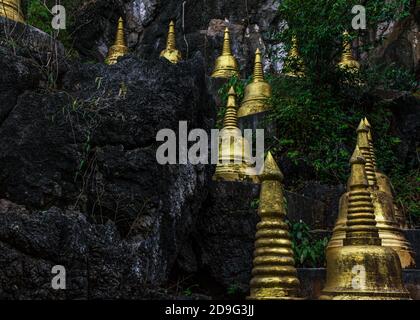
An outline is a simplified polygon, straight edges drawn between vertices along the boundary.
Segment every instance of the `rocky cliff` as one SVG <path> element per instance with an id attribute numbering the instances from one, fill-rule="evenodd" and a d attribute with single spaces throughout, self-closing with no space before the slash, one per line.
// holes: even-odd
<path id="1" fill-rule="evenodd" d="M 211 182 L 214 166 L 173 165 L 163 167 L 156 162 L 156 133 L 163 128 L 178 130 L 178 121 L 187 121 L 190 129 L 201 128 L 210 131 L 216 124 L 215 92 L 219 87 L 207 77 L 222 46 L 223 28 L 228 24 L 233 34 L 233 50 L 239 60 L 243 77 L 249 77 L 254 49 L 258 46 L 266 48 L 266 69 L 275 71 L 282 67 L 277 61 L 279 44 L 269 34 L 281 23 L 277 14 L 278 0 L 262 0 L 207 1 L 201 0 L 92 0 L 83 2 L 76 11 L 70 27 L 80 59 L 68 60 L 63 45 L 39 30 L 0 19 L 0 177 L 0 299 L 176 298 L 190 296 L 189 287 L 205 295 L 192 297 L 209 298 L 244 297 L 248 289 L 254 238 L 259 187 L 252 184 Z M 327 185 L 308 180 L 298 193 L 288 192 L 289 218 L 293 221 L 304 220 L 314 228 L 331 229 L 336 217 L 339 197 L 344 190 L 344 185 Z M 419 99 L 407 92 L 375 92 L 375 98 L 387 104 L 393 115 L 392 128 L 402 140 L 398 154 L 401 162 L 416 166 L 420 136 Z M 414 46 L 418 21 L 416 13 L 403 24 L 394 26 L 391 40 L 378 49 L 378 57 L 397 61 L 413 70 L 418 70 L 419 57 Z M 102 62 L 114 38 L 116 22 L 120 15 L 125 17 L 130 53 L 113 66 L 106 66 Z M 167 28 L 171 19 L 176 20 L 177 44 L 186 60 L 175 66 L 158 57 L 165 44 Z M 51 289 L 52 267 L 56 265 L 66 266 L 68 291 Z M 286 177 L 301 174 L 288 159 L 282 159 L 281 165 Z M 395 55 L 402 46 L 408 55 Z"/>

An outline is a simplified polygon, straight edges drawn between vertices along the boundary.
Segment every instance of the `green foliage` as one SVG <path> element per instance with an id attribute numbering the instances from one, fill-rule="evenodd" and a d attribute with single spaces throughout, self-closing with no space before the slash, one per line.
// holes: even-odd
<path id="1" fill-rule="evenodd" d="M 350 9 L 360 1 L 336 0 L 284 0 L 279 7 L 281 17 L 287 22 L 288 27 L 273 36 L 287 45 L 285 50 L 290 50 L 293 36 L 297 36 L 299 55 L 304 64 L 304 76 L 297 78 L 278 76 L 270 79 L 273 89 L 273 111 L 269 119 L 277 123 L 278 135 L 267 142 L 271 149 L 278 153 L 284 154 L 297 165 L 301 164 L 310 169 L 310 177 L 326 183 L 345 183 L 349 171 L 348 160 L 353 151 L 356 139 L 355 131 L 361 118 L 368 117 L 374 128 L 375 144 L 382 169 L 391 167 L 394 158 L 395 147 L 400 141 L 391 134 L 390 125 L 391 114 L 386 106 L 374 102 L 367 94 L 374 88 L 411 90 L 417 86 L 411 73 L 393 66 L 379 67 L 364 67 L 360 72 L 338 69 L 338 62 L 341 56 L 344 30 L 350 30 L 350 39 L 364 36 L 363 31 L 359 34 L 350 27 L 353 16 Z M 382 0 L 371 0 L 366 2 L 369 27 L 405 17 L 409 10 L 409 0 L 396 0 L 386 5 Z M 299 71 L 297 61 L 286 61 L 285 71 Z M 293 181 L 296 185 L 301 181 Z"/>
<path id="2" fill-rule="evenodd" d="M 71 35 L 67 29 L 58 31 L 53 29 L 51 24 L 53 17 L 52 13 L 50 11 L 54 5 L 59 4 L 63 5 L 66 9 L 66 23 L 68 27 L 71 23 L 74 15 L 72 14 L 77 8 L 80 4 L 81 0 L 64 0 L 60 1 L 50 0 L 28 0 L 27 3 L 26 14 L 25 19 L 28 24 L 34 26 L 43 31 L 51 35 L 61 41 L 67 50 L 69 54 L 75 54 L 75 51 L 71 48 L 73 48 L 73 43 L 71 39 Z"/>
<path id="3" fill-rule="evenodd" d="M 251 208 L 254 209 L 258 209 L 260 201 L 259 197 L 258 199 L 256 199 L 252 200 L 251 204 Z"/>
<path id="4" fill-rule="evenodd" d="M 47 33 L 52 34 L 53 30 L 51 24 L 52 16 L 48 8 L 42 1 L 38 0 L 30 0 L 28 3 L 27 14 L 26 19 L 27 23 L 40 29 Z"/>
<path id="5" fill-rule="evenodd" d="M 306 224 L 301 221 L 294 223 L 288 222 L 292 238 L 292 247 L 294 252 L 295 260 L 297 267 L 324 267 L 325 263 L 325 252 L 328 242 L 328 238 L 324 238 L 320 240 L 315 240 L 312 235 L 310 231 L 310 227 Z"/>
<path id="6" fill-rule="evenodd" d="M 232 284 L 228 287 L 227 292 L 227 294 L 230 296 L 234 296 L 238 295 L 241 291 L 240 287 L 239 285 L 235 283 L 236 284 Z"/>
<path id="7" fill-rule="evenodd" d="M 407 218 L 411 221 L 413 225 L 420 225 L 420 170 L 419 168 L 407 171 L 400 167 L 396 167 L 398 168 L 391 172 L 390 177 L 395 189 L 398 191 L 396 197 L 397 204 L 401 206 Z"/>
<path id="8" fill-rule="evenodd" d="M 374 65 L 369 68 L 369 70 L 362 70 L 363 75 L 362 77 L 366 84 L 367 90 L 375 88 L 381 88 L 386 90 L 415 91 L 419 87 L 420 83 L 416 79 L 414 72 L 409 71 L 391 64 L 392 65 L 382 65 L 376 66 Z"/>
<path id="9" fill-rule="evenodd" d="M 191 297 L 193 294 L 193 289 L 198 288 L 199 288 L 199 285 L 198 284 L 194 284 L 183 291 L 183 295 L 189 297 Z"/>

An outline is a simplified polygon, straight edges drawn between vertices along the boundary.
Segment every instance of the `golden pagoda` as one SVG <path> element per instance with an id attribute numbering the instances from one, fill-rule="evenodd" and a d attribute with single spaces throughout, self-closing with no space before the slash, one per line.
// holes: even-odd
<path id="1" fill-rule="evenodd" d="M 167 38 L 167 42 L 166 49 L 165 49 L 161 52 L 160 56 L 165 58 L 172 63 L 176 64 L 177 63 L 182 60 L 182 55 L 180 51 L 176 49 L 175 27 L 175 22 L 171 21 L 169 26 L 169 30 Z"/>
<path id="2" fill-rule="evenodd" d="M 300 77 L 304 76 L 304 63 L 302 59 L 299 54 L 298 46 L 298 42 L 296 36 L 292 36 L 292 46 L 290 51 L 286 60 L 285 67 L 290 70 L 287 71 L 286 75 L 292 77 Z M 297 69 L 298 70 L 294 70 L 292 69 Z"/>
<path id="3" fill-rule="evenodd" d="M 384 193 L 393 199 L 394 207 L 395 217 L 401 229 L 407 228 L 407 223 L 405 217 L 400 210 L 395 200 L 395 191 L 391 181 L 385 174 L 377 169 L 375 150 L 373 142 L 372 131 L 371 126 L 367 118 L 364 119 L 366 125 L 369 130 L 368 136 L 370 151 L 372 159 L 376 174 L 376 178 L 379 191 Z"/>
<path id="4" fill-rule="evenodd" d="M 244 181 L 257 182 L 259 181 L 255 171 L 251 166 L 251 150 L 249 142 L 242 136 L 242 133 L 238 126 L 236 95 L 233 87 L 231 87 L 228 96 L 227 106 L 223 128 L 220 132 L 219 137 L 219 160 L 213 180 L 220 181 Z"/>
<path id="5" fill-rule="evenodd" d="M 343 51 L 342 55 L 341 60 L 339 63 L 339 67 L 343 69 L 350 69 L 359 70 L 360 68 L 360 64 L 353 56 L 351 43 L 349 39 L 349 34 L 346 30 L 343 34 L 344 41 L 343 46 Z"/>
<path id="6" fill-rule="evenodd" d="M 25 23 L 23 15 L 21 9 L 21 0 L 0 0 L 0 16 L 6 17 L 7 18 L 18 22 Z"/>
<path id="7" fill-rule="evenodd" d="M 214 71 L 212 75 L 213 78 L 230 78 L 234 76 L 239 76 L 239 71 L 238 64 L 236 59 L 233 55 L 231 49 L 229 29 L 226 27 L 224 34 L 224 38 L 222 54 L 217 58 Z"/>
<path id="8" fill-rule="evenodd" d="M 255 63 L 254 70 L 253 79 L 251 83 L 247 85 L 242 105 L 238 112 L 238 117 L 242 117 L 257 113 L 266 111 L 270 108 L 270 104 L 269 100 L 272 95 L 272 90 L 270 84 L 264 80 L 263 66 L 262 62 L 261 51 L 257 48 L 255 56 Z"/>
<path id="9" fill-rule="evenodd" d="M 331 300 L 405 300 L 410 299 L 409 294 L 403 285 L 401 264 L 397 253 L 391 248 L 382 246 L 375 218 L 375 210 L 372 199 L 365 168 L 366 161 L 357 145 L 355 151 L 350 161 L 351 167 L 351 174 L 348 189 L 348 206 L 347 211 L 346 234 L 342 247 L 330 248 L 327 252 L 327 275 L 326 284 L 320 299 Z"/>
<path id="10" fill-rule="evenodd" d="M 384 192 L 378 188 L 376 168 L 374 163 L 376 163 L 373 150 L 373 143 L 369 144 L 369 130 L 364 118 L 362 119 L 357 130 L 358 136 L 357 146 L 365 159 L 365 169 L 371 194 L 377 226 L 383 246 L 390 247 L 398 253 L 403 268 L 409 268 L 414 267 L 415 263 L 414 254 L 410 244 L 406 239 L 396 219 L 394 202 L 393 197 Z M 345 235 L 346 223 L 348 218 L 347 211 L 349 204 L 349 194 L 345 193 L 341 198 L 338 218 L 334 229 L 332 237 L 327 247 L 327 251 L 342 246 Z"/>
<path id="11" fill-rule="evenodd" d="M 258 213 L 262 220 L 257 225 L 252 275 L 252 279 L 250 283 L 250 295 L 247 299 L 264 300 L 289 299 L 299 299 L 300 284 L 297 274 L 288 226 L 285 221 L 287 213 L 286 205 L 284 200 L 282 183 L 283 175 L 270 152 L 269 152 L 266 158 L 263 172 L 261 177 L 262 183 L 260 195 L 260 201 Z"/>
<path id="12" fill-rule="evenodd" d="M 116 64 L 118 60 L 118 58 L 125 55 L 128 51 L 128 49 L 125 43 L 124 32 L 124 23 L 122 17 L 120 17 L 118 22 L 118 26 L 116 35 L 115 44 L 109 49 L 107 57 L 104 62 L 109 65 Z"/>

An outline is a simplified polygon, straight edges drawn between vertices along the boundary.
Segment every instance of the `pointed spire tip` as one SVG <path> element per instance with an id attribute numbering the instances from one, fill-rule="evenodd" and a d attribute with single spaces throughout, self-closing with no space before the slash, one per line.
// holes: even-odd
<path id="1" fill-rule="evenodd" d="M 263 179 L 269 180 L 271 179 L 278 180 L 282 181 L 284 176 L 283 175 L 277 163 L 272 155 L 273 154 L 269 151 L 267 154 L 264 164 L 263 177 Z"/>
<path id="2" fill-rule="evenodd" d="M 364 119 L 361 119 L 361 120 L 357 129 L 357 132 L 364 131 L 369 131 Z"/>

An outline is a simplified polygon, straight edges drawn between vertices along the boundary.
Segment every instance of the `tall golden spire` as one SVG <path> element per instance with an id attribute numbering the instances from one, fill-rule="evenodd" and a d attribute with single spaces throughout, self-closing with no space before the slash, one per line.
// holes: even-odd
<path id="1" fill-rule="evenodd" d="M 297 37 L 293 35 L 292 40 L 292 46 L 287 58 L 286 57 L 285 67 L 287 71 L 286 75 L 292 77 L 300 77 L 304 76 L 304 63 L 302 59 L 299 54 L 298 43 Z"/>
<path id="2" fill-rule="evenodd" d="M 272 95 L 272 89 L 269 83 L 264 80 L 263 64 L 262 63 L 261 51 L 257 48 L 255 55 L 255 61 L 253 79 L 251 83 L 247 85 L 241 107 L 238 112 L 238 117 L 244 117 L 249 115 L 266 111 L 270 109 L 270 104 L 269 100 Z"/>
<path id="3" fill-rule="evenodd" d="M 236 106 L 236 94 L 233 87 L 231 87 L 228 94 L 227 107 L 224 119 L 224 123 L 223 128 L 226 129 L 237 129 L 238 127 L 237 107 Z"/>
<path id="4" fill-rule="evenodd" d="M 230 78 L 233 76 L 239 76 L 239 71 L 238 64 L 235 57 L 233 55 L 231 50 L 230 37 L 229 29 L 226 27 L 224 34 L 223 48 L 221 56 L 217 58 L 214 71 L 212 75 L 213 78 Z"/>
<path id="5" fill-rule="evenodd" d="M 223 55 L 227 56 L 232 55 L 230 40 L 230 34 L 229 29 L 230 28 L 226 27 L 224 33 L 223 47 L 222 51 L 222 55 Z"/>
<path id="6" fill-rule="evenodd" d="M 346 30 L 343 34 L 344 41 L 343 46 L 343 51 L 341 60 L 339 64 L 339 67 L 343 69 L 352 69 L 356 70 L 360 69 L 360 64 L 353 56 L 351 43 L 349 39 L 349 34 Z"/>
<path id="7" fill-rule="evenodd" d="M 172 20 L 169 26 L 169 30 L 168 32 L 166 49 L 165 49 L 161 52 L 160 56 L 165 58 L 172 63 L 176 64 L 177 63 L 182 60 L 182 55 L 180 51 L 176 49 L 175 25 L 175 24 Z"/>
<path id="8" fill-rule="evenodd" d="M 6 17 L 7 18 L 18 22 L 25 23 L 21 8 L 21 0 L 0 0 L 0 16 Z"/>
<path id="9" fill-rule="evenodd" d="M 254 74 L 253 72 L 253 82 L 260 82 L 264 81 L 263 65 L 262 62 L 261 52 L 259 48 L 258 47 L 255 53 Z"/>
<path id="10" fill-rule="evenodd" d="M 375 152 L 372 135 L 372 128 L 366 117 L 364 121 L 369 130 L 368 138 L 369 142 L 371 156 L 375 169 L 375 173 L 378 189 L 375 194 L 374 201 L 376 208 L 375 214 L 377 215 L 378 224 L 380 231 L 383 230 L 380 234 L 383 239 L 384 245 L 393 247 L 396 250 L 400 257 L 403 268 L 410 268 L 415 266 L 415 254 L 410 244 L 407 240 L 402 230 L 402 229 L 406 227 L 406 221 L 404 216 L 401 212 L 395 200 L 395 191 L 389 178 L 382 172 L 377 169 Z"/>
<path id="11" fill-rule="evenodd" d="M 326 284 L 320 299 L 349 300 L 404 300 L 409 299 L 409 293 L 404 287 L 400 261 L 396 252 L 390 248 L 381 246 L 381 241 L 376 223 L 369 185 L 365 170 L 365 160 L 360 149 L 357 145 L 350 161 L 351 165 L 351 174 L 348 189 L 349 196 L 348 201 L 346 235 L 343 246 L 332 248 L 327 251 L 327 275 Z"/>
<path id="12" fill-rule="evenodd" d="M 260 203 L 258 211 L 262 221 L 257 224 L 257 228 L 254 256 L 250 294 L 249 299 L 264 299 L 268 300 L 279 299 L 298 299 L 300 283 L 297 274 L 288 226 L 285 221 L 287 213 L 286 206 L 284 200 L 282 183 L 283 174 L 269 151 L 265 161 L 263 173 L 261 177 L 262 183 L 260 195 Z"/>
<path id="13" fill-rule="evenodd" d="M 371 125 L 366 117 L 364 118 L 364 122 L 366 126 L 369 131 L 368 133 L 368 137 L 370 152 L 372 161 L 375 171 L 377 171 L 377 164 L 375 152 L 373 144 L 373 140 L 372 136 Z"/>
<path id="14" fill-rule="evenodd" d="M 365 168 L 368 179 L 369 184 L 372 188 L 377 189 L 377 183 L 374 164 L 372 158 L 371 150 L 370 149 L 369 140 L 368 136 L 369 130 L 363 118 L 357 129 L 358 138 L 357 136 L 357 144 L 362 154 L 366 161 Z"/>
<path id="15" fill-rule="evenodd" d="M 251 167 L 251 150 L 249 142 L 242 136 L 242 133 L 238 126 L 236 95 L 234 88 L 232 86 L 228 94 L 228 96 L 226 111 L 224 119 L 224 126 L 219 135 L 219 161 L 213 179 L 217 181 L 242 181 L 259 182 L 255 172 Z"/>
<path id="16" fill-rule="evenodd" d="M 383 176 L 378 171 L 376 167 L 376 158 L 373 143 L 371 132 L 371 126 L 366 118 L 362 120 L 358 130 L 363 129 L 359 133 L 358 142 L 359 148 L 363 149 L 364 154 L 367 160 L 365 167 L 368 177 L 369 183 L 371 190 L 373 203 L 375 208 L 375 215 L 380 237 L 382 240 L 382 245 L 393 248 L 398 254 L 403 268 L 410 268 L 415 266 L 415 254 L 400 227 L 398 217 L 398 213 L 395 209 L 396 207 L 393 195 L 388 193 L 384 185 L 379 186 L 378 181 L 378 175 L 382 183 L 384 181 Z"/>
<path id="17" fill-rule="evenodd" d="M 407 222 L 405 217 L 398 206 L 395 200 L 395 191 L 391 181 L 384 173 L 378 170 L 376 160 L 375 150 L 373 142 L 372 131 L 371 125 L 366 117 L 365 122 L 369 130 L 369 136 L 368 134 L 369 143 L 372 159 L 375 169 L 377 182 L 379 191 L 384 193 L 391 197 L 394 204 L 395 217 L 401 229 L 405 229 L 407 226 Z"/>
<path id="18" fill-rule="evenodd" d="M 105 58 L 105 63 L 111 65 L 117 63 L 119 57 L 124 56 L 128 51 L 128 49 L 125 43 L 124 32 L 124 23 L 122 17 L 120 17 L 118 21 L 118 25 L 116 35 L 115 41 L 114 45 L 110 48 L 106 60 Z"/>

